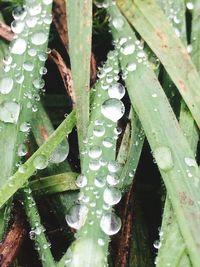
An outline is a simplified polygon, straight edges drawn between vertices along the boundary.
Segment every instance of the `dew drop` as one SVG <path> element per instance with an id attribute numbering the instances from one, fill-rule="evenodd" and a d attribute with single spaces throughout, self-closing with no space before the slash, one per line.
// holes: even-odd
<path id="1" fill-rule="evenodd" d="M 88 154 L 90 158 L 95 159 L 99 158 L 101 156 L 102 152 L 101 148 L 98 146 L 95 146 L 91 147 Z"/>
<path id="2" fill-rule="evenodd" d="M 27 47 L 27 43 L 24 39 L 20 38 L 18 39 L 16 39 L 13 43 L 11 47 L 11 53 L 19 55 L 21 55 L 25 52 Z"/>
<path id="3" fill-rule="evenodd" d="M 190 167 L 195 167 L 196 166 L 196 162 L 193 158 L 187 157 L 185 157 L 184 160 L 186 164 Z"/>
<path id="4" fill-rule="evenodd" d="M 104 246 L 105 245 L 105 241 L 103 239 L 99 238 L 97 241 L 100 246 Z"/>
<path id="5" fill-rule="evenodd" d="M 108 168 L 109 172 L 114 173 L 118 172 L 121 168 L 121 166 L 118 162 L 114 161 L 110 161 L 108 164 Z"/>
<path id="6" fill-rule="evenodd" d="M 112 23 L 114 27 L 118 30 L 122 30 L 124 27 L 125 23 L 122 17 L 115 17 L 114 19 L 113 17 Z"/>
<path id="7" fill-rule="evenodd" d="M 11 24 L 11 30 L 15 33 L 17 34 L 21 33 L 24 29 L 25 25 L 23 21 L 18 20 L 14 20 Z"/>
<path id="8" fill-rule="evenodd" d="M 23 66 L 24 70 L 31 72 L 33 70 L 34 66 L 34 64 L 32 62 L 28 61 L 27 61 L 23 63 Z"/>
<path id="9" fill-rule="evenodd" d="M 126 55 L 130 55 L 134 53 L 135 49 L 135 45 L 131 43 L 126 43 L 123 45 L 122 46 L 121 50 L 122 54 Z"/>
<path id="10" fill-rule="evenodd" d="M 40 14 L 42 10 L 42 7 L 40 3 L 36 5 L 31 5 L 33 6 L 29 7 L 28 11 L 31 16 L 35 16 Z"/>
<path id="11" fill-rule="evenodd" d="M 104 176 L 96 176 L 94 182 L 95 186 L 99 188 L 101 188 L 105 186 L 106 181 Z"/>
<path id="12" fill-rule="evenodd" d="M 53 0 L 43 0 L 43 2 L 45 5 L 49 5 L 52 4 Z"/>
<path id="13" fill-rule="evenodd" d="M 97 137 L 101 137 L 105 134 L 105 130 L 104 126 L 100 125 L 96 125 L 95 127 L 94 125 L 93 134 Z"/>
<path id="14" fill-rule="evenodd" d="M 85 175 L 81 174 L 79 175 L 78 176 L 75 182 L 75 184 L 78 186 L 76 187 L 82 188 L 86 186 L 87 184 L 87 177 Z"/>
<path id="15" fill-rule="evenodd" d="M 61 144 L 60 143 L 52 154 L 50 158 L 50 161 L 53 163 L 58 164 L 64 161 L 67 157 L 69 153 L 69 145 L 67 140 L 63 141 Z"/>
<path id="16" fill-rule="evenodd" d="M 118 184 L 120 180 L 119 176 L 116 174 L 108 174 L 106 179 L 108 184 L 111 186 L 114 186 Z"/>
<path id="17" fill-rule="evenodd" d="M 77 204 L 70 209 L 69 213 L 65 217 L 68 224 L 71 227 L 78 230 L 79 229 L 83 226 L 87 217 L 88 209 L 85 205 Z"/>
<path id="18" fill-rule="evenodd" d="M 188 10 L 193 10 L 194 8 L 194 4 L 192 2 L 188 2 L 187 1 L 186 6 Z"/>
<path id="19" fill-rule="evenodd" d="M 36 156 L 33 162 L 33 166 L 37 169 L 41 170 L 46 168 L 48 165 L 48 161 L 46 157 L 47 156 L 41 155 L 37 155 L 39 156 Z"/>
<path id="20" fill-rule="evenodd" d="M 20 144 L 18 148 L 18 156 L 20 156 L 21 157 L 26 155 L 28 151 L 27 152 L 27 148 L 25 144 Z"/>
<path id="21" fill-rule="evenodd" d="M 169 147 L 163 146 L 159 146 L 161 147 L 157 147 L 154 152 L 154 156 L 159 168 L 164 171 L 168 171 L 173 168 L 174 164 L 173 162 L 171 150 L 170 151 Z"/>
<path id="22" fill-rule="evenodd" d="M 6 94 L 10 93 L 11 89 L 12 91 L 13 85 L 13 79 L 8 77 L 3 77 L 5 78 L 1 78 L 0 81 L 0 93 L 2 94 Z"/>
<path id="23" fill-rule="evenodd" d="M 153 244 L 153 246 L 157 249 L 159 249 L 161 246 L 161 242 L 159 240 L 155 240 Z"/>
<path id="24" fill-rule="evenodd" d="M 19 6 L 15 8 L 14 9 L 12 13 L 14 19 L 17 20 L 23 20 L 25 18 L 26 14 L 26 10 L 22 7 Z"/>
<path id="25" fill-rule="evenodd" d="M 130 72 L 135 71 L 137 67 L 136 63 L 132 62 L 134 63 L 128 63 L 126 67 L 126 70 Z"/>
<path id="26" fill-rule="evenodd" d="M 41 32 L 34 33 L 31 37 L 31 41 L 33 44 L 39 46 L 37 45 L 42 45 L 47 41 L 48 37 L 48 35 L 44 32 L 41 31 Z"/>
<path id="27" fill-rule="evenodd" d="M 89 165 L 90 170 L 95 171 L 99 170 L 101 166 L 98 160 L 90 160 Z"/>
<path id="28" fill-rule="evenodd" d="M 28 133 L 30 130 L 30 124 L 26 122 L 25 122 L 21 124 L 20 127 L 20 131 L 26 133 Z"/>
<path id="29" fill-rule="evenodd" d="M 107 100 L 102 104 L 101 111 L 104 116 L 114 122 L 116 122 L 123 116 L 125 112 L 125 108 L 123 103 L 119 100 L 114 98 L 111 98 Z"/>
<path id="30" fill-rule="evenodd" d="M 0 120 L 7 123 L 17 123 L 20 111 L 20 105 L 18 103 L 11 101 L 6 101 L 0 104 Z"/>
<path id="31" fill-rule="evenodd" d="M 113 145 L 113 139 L 110 137 L 106 137 L 105 139 L 104 137 L 102 144 L 103 142 L 103 146 L 107 148 L 111 148 Z"/>
<path id="32" fill-rule="evenodd" d="M 111 85 L 108 89 L 108 94 L 110 98 L 114 98 L 119 99 L 119 100 L 123 98 L 125 94 L 125 88 L 122 84 L 118 83 Z"/>
<path id="33" fill-rule="evenodd" d="M 26 25 L 30 28 L 34 28 L 36 25 L 38 21 L 38 18 L 36 17 L 27 17 L 26 20 Z"/>
<path id="34" fill-rule="evenodd" d="M 120 230 L 121 226 L 121 221 L 119 217 L 113 213 L 107 213 L 103 215 L 100 222 L 100 226 L 103 232 L 108 235 L 113 235 L 117 233 Z"/>
<path id="35" fill-rule="evenodd" d="M 121 199 L 121 191 L 116 188 L 109 187 L 111 188 L 107 188 L 104 190 L 103 199 L 104 197 L 104 202 L 109 205 L 112 206 L 118 204 Z"/>

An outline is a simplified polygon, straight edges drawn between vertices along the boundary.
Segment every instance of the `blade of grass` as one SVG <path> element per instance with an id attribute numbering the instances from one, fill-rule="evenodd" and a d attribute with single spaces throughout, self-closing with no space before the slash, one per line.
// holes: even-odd
<path id="1" fill-rule="evenodd" d="M 90 69 L 91 47 L 92 21 L 92 1 L 90 0 L 83 1 L 81 0 L 73 1 L 75 0 L 67 0 L 66 3 L 67 23 L 68 27 L 69 47 L 69 51 L 71 66 L 72 73 L 74 86 L 75 103 L 76 115 L 78 134 L 79 148 L 80 152 L 83 148 L 83 141 L 86 136 L 87 132 L 87 128 L 89 123 L 89 101 L 90 79 Z"/>
<path id="2" fill-rule="evenodd" d="M 0 206 L 2 206 L 19 188 L 23 186 L 23 185 L 34 172 L 35 172 L 36 168 L 34 165 L 34 161 L 37 157 L 38 156 L 43 155 L 47 160 L 51 155 L 55 149 L 70 132 L 71 132 L 75 125 L 75 112 L 71 112 L 67 117 L 60 125 L 52 134 L 48 139 L 24 164 L 20 166 L 20 167 L 11 178 L 12 184 L 12 186 L 10 186 L 10 181 L 7 180 L 1 188 L 0 191 Z"/>
<path id="3" fill-rule="evenodd" d="M 200 78 L 188 54 L 186 49 L 179 39 L 176 36 L 174 30 L 166 19 L 158 5 L 152 0 L 147 2 L 139 0 L 134 1 L 134 3 L 130 0 L 122 1 L 118 0 L 117 2 L 123 12 L 129 21 L 141 35 L 150 47 L 158 57 L 178 89 L 191 112 L 199 128 L 200 126 L 200 107 L 199 103 L 200 99 Z"/>
<path id="4" fill-rule="evenodd" d="M 120 62 L 123 70 L 126 70 L 128 64 L 134 61 L 137 65 L 137 70 L 127 74 L 126 83 L 131 102 L 141 122 L 157 163 L 169 194 L 181 232 L 187 245 L 189 254 L 193 265 L 197 267 L 199 263 L 199 244 L 197 228 L 200 228 L 200 221 L 198 216 L 200 209 L 198 205 L 199 193 L 198 182 L 199 184 L 199 171 L 193 154 L 179 126 L 174 114 L 164 93 L 154 73 L 148 65 L 148 63 L 144 57 L 143 63 L 137 63 L 137 51 L 127 57 L 120 53 Z M 113 6 L 108 9 L 112 19 L 118 17 L 124 21 L 123 31 L 118 31 L 112 26 L 112 32 L 117 40 L 123 37 L 131 37 L 131 43 L 137 44 L 137 40 L 132 30 L 123 18 L 118 10 Z M 190 158 L 194 166 L 188 166 L 184 160 Z M 118 41 L 118 47 L 123 53 L 125 44 L 121 47 Z M 188 177 L 188 173 L 187 169 L 189 172 L 192 177 Z"/>
<path id="5" fill-rule="evenodd" d="M 50 245 L 45 235 L 44 231 L 45 231 L 41 223 L 40 216 L 36 206 L 36 204 L 32 195 L 30 188 L 26 188 L 28 189 L 24 189 L 24 206 L 27 217 L 31 227 L 32 228 L 30 234 L 32 239 L 34 239 L 36 244 L 36 248 L 40 256 L 41 262 L 42 262 L 42 266 L 47 267 L 52 267 L 56 266 L 55 262 L 50 249 Z"/>

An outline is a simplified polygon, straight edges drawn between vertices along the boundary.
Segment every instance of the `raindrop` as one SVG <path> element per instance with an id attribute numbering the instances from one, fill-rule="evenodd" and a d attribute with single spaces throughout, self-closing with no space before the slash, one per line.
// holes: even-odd
<path id="1" fill-rule="evenodd" d="M 106 181 L 104 176 L 99 176 L 95 177 L 94 183 L 96 187 L 101 188 L 105 186 Z"/>
<path id="2" fill-rule="evenodd" d="M 33 82 L 33 84 L 36 89 L 40 89 L 44 87 L 45 83 L 44 80 L 39 78 L 40 79 L 35 79 Z"/>
<path id="3" fill-rule="evenodd" d="M 25 144 L 20 144 L 18 148 L 18 156 L 20 156 L 21 157 L 26 155 L 28 151 L 27 152 L 27 148 Z"/>
<path id="4" fill-rule="evenodd" d="M 23 63 L 23 66 L 24 70 L 28 71 L 32 71 L 34 67 L 34 64 L 32 62 L 28 61 L 27 61 Z"/>
<path id="5" fill-rule="evenodd" d="M 28 55 L 32 57 L 35 57 L 37 55 L 37 51 L 34 49 L 29 49 L 28 51 Z"/>
<path id="6" fill-rule="evenodd" d="M 125 94 L 125 88 L 122 84 L 118 83 L 111 85 L 108 89 L 108 94 L 110 98 L 122 99 Z"/>
<path id="7" fill-rule="evenodd" d="M 69 145 L 67 140 L 63 141 L 61 144 L 60 143 L 52 154 L 50 160 L 53 163 L 58 164 L 64 161 L 67 157 L 69 153 Z"/>
<path id="8" fill-rule="evenodd" d="M 75 184 L 78 186 L 76 187 L 82 188 L 86 186 L 87 184 L 87 177 L 85 175 L 81 174 L 79 175 L 78 176 L 75 182 Z"/>
<path id="9" fill-rule="evenodd" d="M 29 232 L 29 236 L 31 240 L 35 240 L 36 236 L 35 232 L 36 231 L 32 230 Z"/>
<path id="10" fill-rule="evenodd" d="M 194 8 L 194 4 L 192 2 L 188 2 L 187 1 L 186 6 L 188 10 L 193 10 Z"/>
<path id="11" fill-rule="evenodd" d="M 95 171 L 99 170 L 101 166 L 98 160 L 92 160 L 89 162 L 89 166 L 90 170 Z"/>
<path id="12" fill-rule="evenodd" d="M 186 156 L 184 160 L 186 164 L 190 167 L 195 167 L 196 166 L 196 162 L 193 158 L 187 157 Z"/>
<path id="13" fill-rule="evenodd" d="M 14 33 L 18 34 L 22 32 L 24 30 L 24 26 L 25 26 L 24 22 L 19 20 L 14 20 L 11 24 L 11 29 Z"/>
<path id="14" fill-rule="evenodd" d="M 109 187 L 111 188 L 106 188 L 103 195 L 104 201 L 107 204 L 111 206 L 116 205 L 121 199 L 121 191 L 116 188 Z"/>
<path id="15" fill-rule="evenodd" d="M 11 101 L 7 101 L 0 104 L 0 120 L 7 123 L 17 123 L 20 111 L 20 105 L 18 103 Z"/>
<path id="16" fill-rule="evenodd" d="M 117 233 L 120 230 L 121 226 L 121 221 L 119 217 L 113 213 L 107 213 L 103 215 L 100 222 L 100 226 L 103 232 L 108 235 L 113 235 Z"/>
<path id="17" fill-rule="evenodd" d="M 15 8 L 12 13 L 14 19 L 17 20 L 23 20 L 25 18 L 26 14 L 26 10 L 22 7 L 19 6 Z"/>
<path id="18" fill-rule="evenodd" d="M 3 77 L 5 78 L 1 78 L 0 81 L 0 93 L 5 94 L 11 93 L 9 92 L 12 90 L 13 86 L 13 79 L 8 77 Z"/>
<path id="19" fill-rule="evenodd" d="M 31 6 L 32 7 L 29 7 L 28 11 L 31 16 L 35 16 L 40 14 L 42 10 L 42 7 L 40 3 L 39 4 Z"/>
<path id="20" fill-rule="evenodd" d="M 119 163 L 115 161 L 110 161 L 108 164 L 108 168 L 109 172 L 114 173 L 118 172 L 119 171 L 121 167 Z"/>
<path id="21" fill-rule="evenodd" d="M 122 17 L 115 17 L 112 21 L 113 26 L 118 30 L 122 30 L 124 27 L 125 23 Z"/>
<path id="22" fill-rule="evenodd" d="M 100 246 L 104 246 L 105 245 L 105 241 L 103 239 L 99 238 L 97 241 Z"/>
<path id="23" fill-rule="evenodd" d="M 27 42 L 23 39 L 19 38 L 20 39 L 16 39 L 13 43 L 11 47 L 11 53 L 21 55 L 26 51 L 27 46 Z"/>
<path id="24" fill-rule="evenodd" d="M 107 178 L 107 182 L 110 186 L 114 186 L 118 184 L 120 180 L 119 176 L 116 174 L 108 174 L 106 180 Z"/>
<path id="25" fill-rule="evenodd" d="M 155 93 L 153 94 L 152 95 L 153 98 L 157 98 L 157 94 Z"/>
<path id="26" fill-rule="evenodd" d="M 173 168 L 174 164 L 173 162 L 171 150 L 170 151 L 169 147 L 163 146 L 159 146 L 161 147 L 157 147 L 154 152 L 154 156 L 159 168 L 164 171 L 168 171 Z"/>
<path id="27" fill-rule="evenodd" d="M 25 122 L 21 124 L 20 127 L 20 131 L 26 133 L 30 131 L 30 124 L 26 122 Z"/>
<path id="28" fill-rule="evenodd" d="M 52 4 L 53 0 L 43 0 L 43 2 L 45 5 L 49 5 Z"/>
<path id="29" fill-rule="evenodd" d="M 105 128 L 101 125 L 96 125 L 95 127 L 94 125 L 93 134 L 97 137 L 102 137 L 105 133 Z"/>
<path id="30" fill-rule="evenodd" d="M 113 139 L 111 137 L 107 137 L 103 139 L 103 146 L 107 148 L 111 148 L 113 145 Z"/>
<path id="31" fill-rule="evenodd" d="M 132 72 L 130 71 L 135 71 L 137 67 L 136 63 L 132 62 L 133 63 L 128 63 L 126 67 L 126 70 Z"/>
<path id="32" fill-rule="evenodd" d="M 42 45 L 47 41 L 48 37 L 48 35 L 44 32 L 40 31 L 40 32 L 35 33 L 31 36 L 31 40 L 34 45 Z"/>
<path id="33" fill-rule="evenodd" d="M 123 45 L 122 46 L 121 50 L 122 54 L 127 55 L 133 54 L 135 50 L 135 45 L 131 43 L 126 43 Z"/>
<path id="34" fill-rule="evenodd" d="M 85 205 L 76 204 L 70 209 L 69 213 L 65 217 L 68 224 L 71 227 L 78 230 L 79 229 L 83 226 L 87 217 L 88 209 Z"/>
<path id="35" fill-rule="evenodd" d="M 90 158 L 95 159 L 99 158 L 101 156 L 102 152 L 101 148 L 98 146 L 95 146 L 91 147 L 88 154 Z"/>
<path id="36" fill-rule="evenodd" d="M 48 165 L 48 161 L 46 157 L 47 156 L 41 155 L 37 155 L 39 156 L 36 156 L 33 162 L 33 166 L 37 169 L 41 170 L 46 168 Z"/>
<path id="37" fill-rule="evenodd" d="M 39 71 L 40 75 L 46 75 L 47 73 L 47 68 L 45 67 L 41 67 Z"/>
<path id="38" fill-rule="evenodd" d="M 155 240 L 153 244 L 153 246 L 157 249 L 159 249 L 161 246 L 161 242 L 159 240 Z"/>
<path id="39" fill-rule="evenodd" d="M 125 108 L 123 103 L 119 100 L 114 98 L 111 98 L 107 100 L 102 104 L 101 111 L 104 116 L 114 122 L 116 122 L 123 116 L 125 112 Z"/>

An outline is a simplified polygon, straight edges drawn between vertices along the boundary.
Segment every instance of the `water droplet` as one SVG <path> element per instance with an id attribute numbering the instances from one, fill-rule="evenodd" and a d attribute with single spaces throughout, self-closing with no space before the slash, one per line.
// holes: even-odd
<path id="1" fill-rule="evenodd" d="M 18 156 L 20 156 L 21 157 L 26 155 L 28 151 L 27 152 L 27 148 L 25 144 L 20 144 L 18 148 Z"/>
<path id="2" fill-rule="evenodd" d="M 187 51 L 190 55 L 192 52 L 193 48 L 191 44 L 190 43 L 187 47 Z"/>
<path id="3" fill-rule="evenodd" d="M 70 209 L 69 214 L 66 215 L 66 220 L 69 226 L 75 229 L 80 229 L 84 224 L 87 217 L 88 209 L 85 205 L 76 204 Z"/>
<path id="4" fill-rule="evenodd" d="M 108 168 L 109 172 L 114 173 L 118 172 L 120 170 L 121 166 L 118 162 L 114 161 L 110 161 L 108 164 Z"/>
<path id="5" fill-rule="evenodd" d="M 24 70 L 31 72 L 33 70 L 34 66 L 34 64 L 32 62 L 28 61 L 27 61 L 23 63 L 23 66 Z"/>
<path id="6" fill-rule="evenodd" d="M 101 166 L 98 160 L 90 160 L 89 165 L 90 170 L 95 171 L 99 170 Z"/>
<path id="7" fill-rule="evenodd" d="M 157 98 L 157 94 L 155 93 L 153 94 L 152 95 L 153 98 Z"/>
<path id="8" fill-rule="evenodd" d="M 15 8 L 14 9 L 12 13 L 14 19 L 17 20 L 23 20 L 24 19 L 26 15 L 26 11 L 23 7 L 19 6 Z"/>
<path id="9" fill-rule="evenodd" d="M 111 148 L 113 145 L 113 139 L 109 137 L 107 137 L 103 139 L 103 146 L 107 148 Z"/>
<path id="10" fill-rule="evenodd" d="M 42 10 L 42 7 L 40 3 L 36 5 L 37 4 L 35 4 L 31 6 L 30 5 L 28 11 L 31 16 L 35 16 L 40 14 Z"/>
<path id="11" fill-rule="evenodd" d="M 95 127 L 94 125 L 93 134 L 97 137 L 102 137 L 105 133 L 105 128 L 101 125 L 96 125 Z"/>
<path id="12" fill-rule="evenodd" d="M 77 187 L 82 188 L 86 186 L 87 184 L 87 177 L 85 175 L 82 174 L 78 175 L 78 176 L 75 182 L 77 186 Z"/>
<path id="13" fill-rule="evenodd" d="M 125 43 L 124 45 L 123 43 L 121 50 L 122 54 L 127 55 L 133 54 L 135 50 L 135 45 L 131 43 Z"/>
<path id="14" fill-rule="evenodd" d="M 96 187 L 101 188 L 105 186 L 106 181 L 104 176 L 96 176 L 94 182 L 95 186 L 98 186 Z"/>
<path id="15" fill-rule="evenodd" d="M 21 173 L 25 173 L 27 170 L 27 166 L 25 165 L 20 165 L 18 169 L 19 172 Z"/>
<path id="16" fill-rule="evenodd" d="M 41 170 L 46 168 L 48 165 L 48 161 L 46 157 L 47 156 L 41 155 L 37 155 L 39 156 L 36 156 L 33 162 L 33 166 L 37 169 Z"/>
<path id="17" fill-rule="evenodd" d="M 136 63 L 132 62 L 133 63 L 128 63 L 126 67 L 126 70 L 131 72 L 136 70 L 137 66 Z"/>
<path id="18" fill-rule="evenodd" d="M 107 100 L 102 104 L 101 111 L 104 116 L 114 122 L 116 122 L 123 116 L 125 112 L 125 108 L 123 103 L 119 100 L 114 98 L 111 98 Z"/>
<path id="19" fill-rule="evenodd" d="M 113 235 L 117 233 L 120 230 L 121 226 L 121 221 L 119 217 L 113 213 L 107 213 L 103 215 L 100 222 L 100 226 L 103 232 L 108 235 Z"/>
<path id="20" fill-rule="evenodd" d="M 109 187 L 111 188 L 107 188 L 104 190 L 103 199 L 104 197 L 104 202 L 109 205 L 112 206 L 118 204 L 121 199 L 121 191 L 116 188 Z"/>
<path id="21" fill-rule="evenodd" d="M 194 8 L 194 4 L 192 2 L 188 2 L 187 1 L 186 6 L 188 10 L 193 10 Z"/>
<path id="22" fill-rule="evenodd" d="M 6 94 L 10 93 L 11 89 L 12 91 L 13 85 L 13 79 L 8 77 L 4 77 L 0 79 L 0 93 L 2 94 Z"/>
<path id="23" fill-rule="evenodd" d="M 53 0 L 43 0 L 43 2 L 45 5 L 49 5 L 52 4 Z"/>
<path id="24" fill-rule="evenodd" d="M 184 160 L 186 164 L 190 167 L 195 167 L 196 166 L 196 162 L 193 158 L 187 157 L 186 156 Z"/>
<path id="25" fill-rule="evenodd" d="M 11 24 L 11 29 L 14 33 L 18 34 L 22 32 L 24 30 L 24 26 L 25 26 L 24 22 L 19 20 L 14 20 Z"/>
<path id="26" fill-rule="evenodd" d="M 91 147 L 88 154 L 90 158 L 96 159 L 100 157 L 102 153 L 102 151 L 100 147 L 98 146 L 95 146 Z"/>
<path id="27" fill-rule="evenodd" d="M 119 176 L 116 174 L 108 174 L 106 180 L 107 178 L 107 182 L 110 186 L 114 186 L 118 184 L 120 180 Z"/>
<path id="28" fill-rule="evenodd" d="M 27 43 L 24 39 L 20 38 L 18 39 L 16 39 L 12 44 L 11 49 L 11 53 L 19 55 L 21 55 L 25 52 L 27 47 Z"/>
<path id="29" fill-rule="evenodd" d="M 36 231 L 32 230 L 29 232 L 29 236 L 31 240 L 35 240 L 36 236 L 35 232 Z"/>
<path id="30" fill-rule="evenodd" d="M 44 87 L 45 83 L 43 79 L 35 79 L 33 82 L 33 84 L 36 89 L 40 89 Z"/>
<path id="31" fill-rule="evenodd" d="M 159 249 L 161 246 L 161 242 L 159 240 L 155 240 L 153 244 L 153 246 L 157 249 Z"/>
<path id="32" fill-rule="evenodd" d="M 112 23 L 114 27 L 118 30 L 122 30 L 124 27 L 125 23 L 122 17 L 115 17 L 114 19 L 113 17 Z"/>
<path id="33" fill-rule="evenodd" d="M 35 57 L 37 55 L 37 51 L 34 49 L 29 49 L 28 51 L 28 55 L 32 57 Z"/>
<path id="34" fill-rule="evenodd" d="M 103 239 L 99 238 L 98 241 L 97 241 L 100 246 L 104 246 L 105 245 L 105 241 Z"/>
<path id="35" fill-rule="evenodd" d="M 31 37 L 31 41 L 33 44 L 39 46 L 37 45 L 42 45 L 47 41 L 48 37 L 48 35 L 44 32 L 41 31 L 41 32 L 34 33 Z"/>
<path id="36" fill-rule="evenodd" d="M 172 155 L 170 148 L 165 146 L 159 146 L 161 147 L 157 147 L 154 152 L 154 156 L 159 168 L 164 171 L 167 171 L 173 168 L 174 164 L 173 162 Z"/>
<path id="37" fill-rule="evenodd" d="M 125 94 L 125 89 L 123 85 L 119 83 L 118 83 L 111 85 L 108 89 L 108 94 L 110 98 L 114 98 L 119 99 L 119 100 L 123 98 Z"/>
<path id="38" fill-rule="evenodd" d="M 69 153 L 69 145 L 67 140 L 64 141 L 58 145 L 56 149 L 52 154 L 50 158 L 50 161 L 53 163 L 58 164 L 64 161 L 67 157 Z"/>
<path id="39" fill-rule="evenodd" d="M 20 131 L 26 133 L 30 131 L 30 124 L 26 122 L 25 122 L 21 124 L 20 127 Z"/>
<path id="40" fill-rule="evenodd" d="M 40 74 L 42 75 L 46 75 L 47 73 L 47 68 L 45 67 L 41 67 L 39 71 Z"/>
<path id="41" fill-rule="evenodd" d="M 36 17 L 30 17 L 32 16 L 26 18 L 26 25 L 30 28 L 34 28 L 36 25 L 38 21 L 38 18 Z"/>
<path id="42" fill-rule="evenodd" d="M 0 120 L 7 123 L 17 123 L 20 111 L 20 107 L 18 103 L 11 101 L 7 101 L 0 104 Z"/>

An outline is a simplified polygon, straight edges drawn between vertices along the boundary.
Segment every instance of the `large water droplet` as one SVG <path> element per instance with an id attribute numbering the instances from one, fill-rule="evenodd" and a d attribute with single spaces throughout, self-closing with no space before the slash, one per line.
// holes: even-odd
<path id="1" fill-rule="evenodd" d="M 7 123 L 17 123 L 20 111 L 20 105 L 18 103 L 11 101 L 7 101 L 0 104 L 0 120 Z"/>
<path id="2" fill-rule="evenodd" d="M 116 205 L 121 199 L 121 191 L 116 188 L 109 187 L 111 188 L 106 188 L 103 195 L 104 201 L 107 204 L 111 206 Z"/>
<path id="3" fill-rule="evenodd" d="M 31 37 L 31 40 L 34 45 L 42 45 L 47 41 L 48 37 L 48 35 L 44 32 L 41 31 L 41 32 L 34 33 Z"/>
<path id="4" fill-rule="evenodd" d="M 170 148 L 165 146 L 159 146 L 161 147 L 157 147 L 154 152 L 154 156 L 159 168 L 164 171 L 167 171 L 173 168 L 174 164 L 173 162 L 172 155 Z"/>
<path id="5" fill-rule="evenodd" d="M 11 24 L 11 28 L 13 32 L 17 34 L 21 33 L 24 29 L 25 24 L 24 23 L 23 21 L 18 20 L 14 20 Z"/>
<path id="6" fill-rule="evenodd" d="M 112 23 L 114 27 L 118 30 L 122 30 L 124 27 L 125 23 L 122 17 L 115 17 L 114 19 L 113 17 Z"/>
<path id="7" fill-rule="evenodd" d="M 0 93 L 3 94 L 7 94 L 12 90 L 13 86 L 13 79 L 8 77 L 3 77 L 5 78 L 1 78 L 0 81 Z"/>
<path id="8" fill-rule="evenodd" d="M 189 157 L 185 157 L 184 161 L 185 161 L 186 164 L 190 167 L 195 167 L 196 166 L 196 162 L 195 159 Z"/>
<path id="9" fill-rule="evenodd" d="M 107 213 L 103 215 L 100 222 L 100 226 L 103 232 L 108 235 L 113 235 L 117 233 L 120 230 L 121 226 L 121 221 L 119 217 L 113 213 Z"/>
<path id="10" fill-rule="evenodd" d="M 122 99 L 125 94 L 125 89 L 123 85 L 119 83 L 118 83 L 111 85 L 108 89 L 108 94 L 110 98 Z"/>
<path id="11" fill-rule="evenodd" d="M 47 156 L 41 155 L 37 155 L 39 156 L 36 156 L 33 162 L 33 166 L 37 169 L 42 170 L 40 169 L 45 169 L 48 165 L 48 161 L 46 157 Z"/>
<path id="12" fill-rule="evenodd" d="M 69 226 L 75 229 L 80 229 L 84 224 L 87 217 L 88 209 L 85 205 L 76 204 L 70 209 L 69 214 L 66 215 L 66 220 Z"/>
<path id="13" fill-rule="evenodd" d="M 89 153 L 88 153 L 90 158 L 95 159 L 99 158 L 101 156 L 102 152 L 101 148 L 98 146 L 94 146 L 89 149 Z"/>
<path id="14" fill-rule="evenodd" d="M 125 112 L 125 108 L 123 103 L 119 100 L 114 98 L 111 98 L 107 100 L 102 104 L 101 111 L 104 116 L 114 122 L 116 122 L 123 116 Z"/>
<path id="15" fill-rule="evenodd" d="M 21 55 L 25 52 L 27 47 L 27 43 L 24 39 L 20 38 L 18 39 L 16 39 L 13 43 L 11 47 L 11 53 Z"/>
<path id="16" fill-rule="evenodd" d="M 13 12 L 12 13 L 12 14 L 14 18 L 14 19 L 19 20 L 23 20 L 25 17 L 27 12 L 26 11 L 23 7 L 17 6 L 19 7 L 14 8 Z"/>
<path id="17" fill-rule="evenodd" d="M 75 182 L 77 186 L 77 187 L 82 188 L 86 186 L 87 184 L 87 177 L 85 175 L 82 174 L 78 175 L 78 176 Z"/>
<path id="18" fill-rule="evenodd" d="M 64 161 L 67 157 L 69 153 L 69 145 L 67 140 L 64 141 L 60 144 L 58 145 L 56 149 L 52 154 L 50 160 L 53 164 L 54 163 L 58 164 Z"/>

